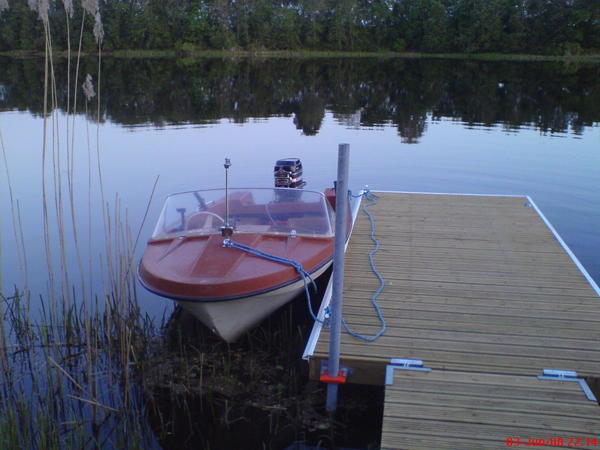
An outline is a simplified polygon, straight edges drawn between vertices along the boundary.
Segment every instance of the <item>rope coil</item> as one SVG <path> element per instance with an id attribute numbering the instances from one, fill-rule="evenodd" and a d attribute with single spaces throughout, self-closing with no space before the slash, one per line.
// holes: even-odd
<path id="1" fill-rule="evenodd" d="M 368 216 L 370 223 L 370 238 L 375 247 L 369 251 L 369 259 L 371 268 L 378 280 L 380 285 L 371 298 L 371 303 L 375 310 L 378 318 L 381 324 L 380 330 L 373 336 L 365 336 L 353 331 L 342 316 L 342 323 L 346 331 L 352 336 L 368 342 L 372 342 L 378 339 L 385 332 L 387 327 L 385 319 L 381 310 L 377 302 L 378 297 L 385 287 L 385 281 L 377 269 L 374 260 L 374 256 L 380 248 L 380 241 L 376 237 L 376 229 L 375 220 L 368 208 L 377 204 L 377 200 L 379 196 L 375 194 L 366 188 L 361 194 L 355 195 L 350 194 L 356 198 L 361 196 L 370 202 L 362 207 L 362 211 Z"/>

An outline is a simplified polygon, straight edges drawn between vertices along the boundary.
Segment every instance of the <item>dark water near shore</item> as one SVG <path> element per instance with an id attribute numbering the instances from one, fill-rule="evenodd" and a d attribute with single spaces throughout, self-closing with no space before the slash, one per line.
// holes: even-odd
<path id="1" fill-rule="evenodd" d="M 132 229 L 129 239 L 134 242 L 156 177 L 161 176 L 149 209 L 148 221 L 140 231 L 137 257 L 150 234 L 164 198 L 168 193 L 204 187 L 218 187 L 223 183 L 222 162 L 225 155 L 232 159 L 231 175 L 235 186 L 271 186 L 273 162 L 280 157 L 297 156 L 302 159 L 308 187 L 319 191 L 330 184 L 335 176 L 337 143 L 345 142 L 351 145 L 351 186 L 385 190 L 530 195 L 594 278 L 600 280 L 600 64 L 382 59 L 272 59 L 136 60 L 106 58 L 103 63 L 100 102 L 101 124 L 95 124 L 96 99 L 74 121 L 67 121 L 63 105 L 48 124 L 46 166 L 49 186 L 57 178 L 65 190 L 68 167 L 67 143 L 75 132 L 72 149 L 74 200 L 88 289 L 101 290 L 108 282 L 102 271 L 102 220 L 97 217 L 103 203 L 122 212 L 110 215 Z M 36 59 L 17 60 L 0 57 L 0 125 L 14 202 L 18 201 L 25 252 L 19 251 L 19 234 L 13 232 L 8 181 L 3 160 L 0 182 L 1 217 L 0 222 L 2 288 L 6 292 L 27 283 L 33 292 L 45 293 L 48 287 L 42 213 L 43 61 Z M 79 272 L 72 254 L 70 207 L 64 199 L 66 262 L 59 261 L 57 226 L 49 224 L 55 270 L 63 264 L 71 274 Z M 158 317 L 167 302 L 140 290 L 138 295 L 145 309 Z M 58 105 L 66 104 L 66 62 L 56 63 Z M 84 61 L 80 73 L 97 73 L 97 60 Z M 100 161 L 105 202 L 101 202 L 97 162 Z M 52 195 L 50 216 L 58 203 Z M 81 93 L 78 111 L 86 108 Z M 79 284 L 77 275 L 69 283 Z"/>

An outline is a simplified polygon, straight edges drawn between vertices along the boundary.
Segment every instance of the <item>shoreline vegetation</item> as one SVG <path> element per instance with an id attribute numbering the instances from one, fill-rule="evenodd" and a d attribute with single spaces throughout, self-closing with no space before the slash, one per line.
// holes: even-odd
<path id="1" fill-rule="evenodd" d="M 251 52 L 269 50 L 293 51 L 412 52 L 431 54 L 518 54 L 560 56 L 597 54 L 600 50 L 600 8 L 597 2 L 586 0 L 556 1 L 524 0 L 334 0 L 195 0 L 97 1 L 85 0 L 81 2 L 39 2 L 45 5 L 44 13 L 51 25 L 53 42 L 60 46 L 76 48 L 81 30 L 91 31 L 101 23 L 104 30 L 102 52 L 109 52 L 121 49 L 157 50 L 183 52 L 241 49 Z M 36 0 L 0 0 L 0 51 L 23 50 L 43 51 L 45 46 L 42 25 L 30 7 Z M 79 47 L 85 52 L 93 52 L 96 46 L 91 33 L 85 33 Z M 93 3 L 96 10 L 93 16 L 82 22 L 87 4 Z M 62 4 L 68 4 L 68 19 Z"/>
<path id="2" fill-rule="evenodd" d="M 283 50 L 245 50 L 241 49 L 219 50 L 146 50 L 124 49 L 122 50 L 102 51 L 103 57 L 126 58 L 158 58 L 173 59 L 178 58 L 187 59 L 222 58 L 374 58 L 439 59 L 474 60 L 485 61 L 566 62 L 600 63 L 600 54 L 553 55 L 535 54 L 489 53 L 433 53 L 411 52 L 375 51 Z M 0 51 L 0 56 L 16 58 L 39 58 L 44 57 L 44 52 L 24 50 L 14 50 L 10 51 Z M 67 58 L 69 54 L 68 52 L 55 50 L 54 57 Z M 92 52 L 82 52 L 81 57 L 98 55 Z M 71 54 L 71 59 L 76 56 Z"/>
<path id="3" fill-rule="evenodd" d="M 194 318 L 178 308 L 158 325 L 141 313 L 134 297 L 109 300 L 104 310 L 81 308 L 76 299 L 37 319 L 30 317 L 31 298 L 23 293 L 16 292 L 8 298 L 0 293 L 0 309 L 7 318 L 0 327 L 0 366 L 2 370 L 0 377 L 0 448 L 116 448 L 147 449 L 248 448 L 279 449 L 314 444 L 321 448 L 357 447 L 377 448 L 383 413 L 383 388 L 379 386 L 343 386 L 338 412 L 332 416 L 325 411 L 325 386 L 308 378 L 308 367 L 300 357 L 312 325 L 304 300 L 291 302 L 233 344 L 228 344 L 216 337 Z M 319 280 L 319 293 L 324 293 L 325 283 Z"/>

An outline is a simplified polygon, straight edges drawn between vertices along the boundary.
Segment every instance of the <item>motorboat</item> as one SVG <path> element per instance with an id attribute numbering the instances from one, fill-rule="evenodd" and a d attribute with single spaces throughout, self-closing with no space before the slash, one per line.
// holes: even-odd
<path id="1" fill-rule="evenodd" d="M 173 194 L 166 199 L 158 221 L 140 262 L 138 276 L 144 287 L 157 294 L 174 300 L 225 341 L 232 342 L 303 291 L 308 278 L 314 280 L 323 274 L 332 263 L 334 244 L 334 223 L 335 189 L 328 189 L 324 193 L 304 189 L 301 164 L 297 157 L 277 161 L 274 168 L 275 188 L 229 188 L 226 181 L 226 189 L 207 189 Z M 230 164 L 226 159 L 226 175 Z"/>

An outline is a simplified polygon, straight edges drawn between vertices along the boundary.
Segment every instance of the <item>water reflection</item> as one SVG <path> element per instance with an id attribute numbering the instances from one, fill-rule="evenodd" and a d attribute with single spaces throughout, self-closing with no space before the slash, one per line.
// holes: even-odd
<path id="1" fill-rule="evenodd" d="M 329 59 L 203 59 L 195 61 L 167 59 L 106 59 L 103 63 L 101 107 L 103 119 L 127 126 L 146 125 L 162 126 L 176 124 L 211 124 L 225 118 L 241 124 L 252 118 L 289 117 L 292 125 L 306 135 L 315 135 L 320 131 L 326 112 L 331 112 L 337 121 L 350 127 L 375 127 L 394 124 L 403 143 L 415 143 L 427 132 L 428 115 L 434 119 L 449 118 L 459 121 L 470 127 L 491 127 L 499 124 L 507 131 L 517 131 L 522 127 L 534 127 L 544 133 L 566 133 L 581 134 L 584 127 L 600 122 L 600 64 L 485 62 L 446 60 L 351 58 Z M 42 112 L 43 64 L 37 59 L 18 60 L 0 57 L 0 109 L 27 110 L 36 115 Z M 56 67 L 58 86 L 66 86 L 66 62 L 61 60 Z M 97 73 L 96 59 L 84 61 L 81 73 Z M 66 104 L 66 92 L 58 92 L 61 104 Z M 77 109 L 84 111 L 83 103 Z"/>

